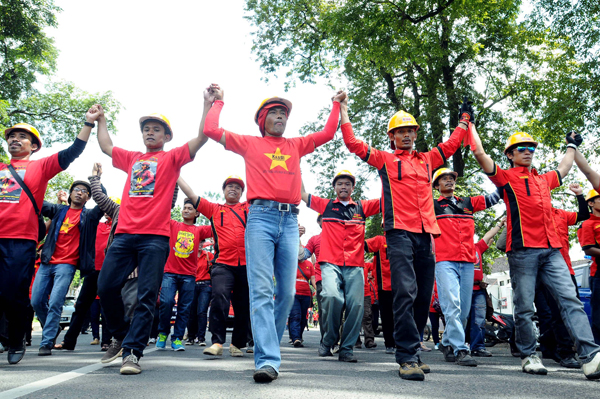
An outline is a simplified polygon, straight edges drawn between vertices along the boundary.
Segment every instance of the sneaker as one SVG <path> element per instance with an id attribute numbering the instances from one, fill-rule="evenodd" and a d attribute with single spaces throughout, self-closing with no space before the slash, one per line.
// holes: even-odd
<path id="1" fill-rule="evenodd" d="M 206 344 L 205 340 L 202 340 L 198 342 L 199 347 L 200 346 L 204 346 L 202 347 L 206 346 Z"/>
<path id="2" fill-rule="evenodd" d="M 121 346 L 122 345 L 122 341 L 117 341 L 119 340 L 114 339 L 111 343 L 108 349 L 104 355 L 101 360 L 102 363 L 108 363 L 113 361 L 122 355 L 123 350 Z"/>
<path id="3" fill-rule="evenodd" d="M 191 346 L 195 344 L 195 340 L 193 339 L 189 340 L 191 339 L 187 339 L 185 342 L 186 347 L 187 346 Z"/>
<path id="4" fill-rule="evenodd" d="M 377 344 L 375 342 L 369 341 L 370 342 L 365 342 L 365 348 L 369 349 L 373 349 L 377 347 Z"/>
<path id="5" fill-rule="evenodd" d="M 521 360 L 522 366 L 522 371 L 526 373 L 540 375 L 547 375 L 547 369 L 543 365 L 541 359 L 535 354 L 533 354 Z M 600 377 L 600 371 L 597 376 Z"/>
<path id="6" fill-rule="evenodd" d="M 489 351 L 485 349 L 479 349 L 481 350 L 477 350 L 471 351 L 471 356 L 480 357 L 492 357 L 492 353 Z"/>
<path id="7" fill-rule="evenodd" d="M 248 346 L 246 350 L 246 353 L 254 353 L 254 347 L 252 346 Z"/>
<path id="8" fill-rule="evenodd" d="M 419 381 L 423 381 L 425 377 L 424 372 L 419 366 L 417 362 L 409 362 L 400 364 L 399 373 L 400 378 L 407 380 Z"/>
<path id="9" fill-rule="evenodd" d="M 568 357 L 561 360 L 560 363 L 561 366 L 567 368 L 579 369 L 582 367 L 580 362 L 578 360 L 574 355 L 572 355 Z"/>
<path id="10" fill-rule="evenodd" d="M 99 345 L 100 343 L 99 339 L 97 338 L 96 338 L 92 340 L 90 344 L 91 345 Z"/>
<path id="11" fill-rule="evenodd" d="M 223 348 L 222 344 L 218 344 L 214 343 L 211 347 L 204 349 L 203 354 L 207 355 L 216 356 L 222 356 L 223 352 Z"/>
<path id="12" fill-rule="evenodd" d="M 357 359 L 352 352 L 347 352 L 343 354 L 341 354 L 339 355 L 338 360 L 344 362 L 353 363 L 357 363 Z"/>
<path id="13" fill-rule="evenodd" d="M 167 334 L 159 333 L 158 339 L 155 346 L 158 349 L 165 349 L 166 347 Z"/>
<path id="14" fill-rule="evenodd" d="M 293 346 L 299 348 L 304 347 L 304 346 L 301 340 L 298 339 L 294 341 Z"/>
<path id="15" fill-rule="evenodd" d="M 156 338 L 150 338 L 148 342 L 147 346 L 156 344 Z"/>
<path id="16" fill-rule="evenodd" d="M 289 339 L 288 343 L 291 344 L 293 344 L 293 340 L 291 339 Z"/>
<path id="17" fill-rule="evenodd" d="M 136 355 L 131 354 L 123 359 L 123 362 L 120 371 L 121 374 L 127 375 L 138 374 L 142 372 L 141 368 L 139 364 L 139 360 Z"/>
<path id="18" fill-rule="evenodd" d="M 394 347 L 386 347 L 385 352 L 387 354 L 395 354 L 396 350 Z"/>
<path id="19" fill-rule="evenodd" d="M 453 350 L 451 346 L 444 346 L 444 345 L 440 343 L 440 349 L 442 352 L 444 356 L 446 362 L 455 362 L 456 360 Z"/>
<path id="20" fill-rule="evenodd" d="M 174 351 L 185 351 L 185 348 L 182 342 L 179 338 L 178 338 L 171 342 L 171 349 Z"/>
<path id="21" fill-rule="evenodd" d="M 456 357 L 456 364 L 463 366 L 473 367 L 477 367 L 477 362 L 470 355 L 469 351 L 462 349 L 464 350 L 459 350 L 459 351 Z"/>
<path id="22" fill-rule="evenodd" d="M 420 342 L 420 350 L 426 352 L 431 352 L 431 349 L 428 347 L 422 342 Z"/>
<path id="23" fill-rule="evenodd" d="M 600 352 L 597 352 L 591 359 L 589 362 L 583 364 L 582 366 L 584 374 L 587 378 L 592 380 L 596 379 L 600 379 Z"/>
<path id="24" fill-rule="evenodd" d="M 318 355 L 321 357 L 326 357 L 333 356 L 332 351 L 331 353 L 331 348 L 322 343 L 321 343 L 318 350 Z"/>
<path id="25" fill-rule="evenodd" d="M 436 350 L 440 350 L 439 347 L 439 345 L 441 344 L 437 343 L 434 345 L 434 349 Z"/>
<path id="26" fill-rule="evenodd" d="M 340 350 L 340 345 L 336 344 L 337 345 L 334 345 L 331 351 L 333 354 L 337 354 Z"/>
<path id="27" fill-rule="evenodd" d="M 419 359 L 417 364 L 419 368 L 423 371 L 423 373 L 427 374 L 431 372 L 430 366 L 426 364 Z"/>
<path id="28" fill-rule="evenodd" d="M 235 346 L 231 344 L 229 346 L 230 357 L 243 357 L 243 353 L 240 349 Z"/>
<path id="29" fill-rule="evenodd" d="M 52 351 L 51 348 L 47 347 L 40 347 L 39 349 L 38 356 L 48 356 L 52 355 Z"/>
<path id="30" fill-rule="evenodd" d="M 278 373 L 273 367 L 269 366 L 264 366 L 254 372 L 253 377 L 256 383 L 270 383 L 278 378 Z"/>

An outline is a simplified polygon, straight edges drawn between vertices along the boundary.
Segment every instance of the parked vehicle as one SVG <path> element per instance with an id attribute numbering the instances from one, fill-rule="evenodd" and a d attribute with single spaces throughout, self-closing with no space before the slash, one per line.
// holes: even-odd
<path id="1" fill-rule="evenodd" d="M 67 296 L 64 303 L 60 319 L 60 329 L 62 330 L 69 326 L 71 321 L 72 315 L 75 310 L 75 297 L 71 296 Z"/>

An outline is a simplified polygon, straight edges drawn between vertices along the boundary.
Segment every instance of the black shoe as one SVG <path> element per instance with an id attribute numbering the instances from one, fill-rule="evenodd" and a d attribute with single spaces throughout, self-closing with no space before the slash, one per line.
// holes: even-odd
<path id="1" fill-rule="evenodd" d="M 440 342 L 439 347 L 443 354 L 446 362 L 455 362 L 456 358 L 454 354 L 453 349 L 451 346 L 445 346 L 441 343 Z"/>
<path id="2" fill-rule="evenodd" d="M 471 356 L 480 357 L 492 357 L 492 353 L 489 351 L 485 349 L 481 349 L 479 350 L 471 351 Z"/>
<path id="3" fill-rule="evenodd" d="M 299 348 L 304 347 L 304 346 L 301 340 L 298 339 L 293 342 L 293 346 Z"/>
<path id="4" fill-rule="evenodd" d="M 321 343 L 318 350 L 318 355 L 321 357 L 326 357 L 333 356 L 332 352 L 330 347 L 328 347 L 322 343 Z"/>
<path id="5" fill-rule="evenodd" d="M 270 383 L 278 378 L 278 374 L 273 367 L 269 366 L 263 366 L 263 367 L 255 371 L 253 375 L 255 382 L 260 383 Z"/>
<path id="6" fill-rule="evenodd" d="M 8 354 L 7 358 L 9 364 L 16 364 L 22 360 L 26 351 L 26 347 L 22 346 L 21 348 L 11 348 L 8 350 Z"/>
<path id="7" fill-rule="evenodd" d="M 457 357 L 456 355 L 456 364 L 463 366 L 473 367 L 477 367 L 477 362 L 470 355 L 468 350 L 459 350 Z"/>
<path id="8" fill-rule="evenodd" d="M 343 362 L 356 363 L 357 363 L 357 359 L 352 352 L 346 352 L 348 353 L 341 354 L 339 355 L 338 360 Z"/>
<path id="9" fill-rule="evenodd" d="M 580 362 L 576 359 L 574 355 L 573 355 L 561 360 L 560 363 L 561 366 L 567 368 L 580 369 L 582 366 Z"/>
<path id="10" fill-rule="evenodd" d="M 357 342 L 354 346 L 356 349 L 360 349 L 362 348 L 362 344 L 361 342 Z"/>
<path id="11" fill-rule="evenodd" d="M 365 343 L 365 348 L 370 349 L 376 348 L 377 346 L 378 345 L 374 342 L 370 341 Z"/>
<path id="12" fill-rule="evenodd" d="M 45 347 L 40 347 L 39 349 L 38 356 L 48 356 L 52 355 L 52 351 L 51 348 Z"/>

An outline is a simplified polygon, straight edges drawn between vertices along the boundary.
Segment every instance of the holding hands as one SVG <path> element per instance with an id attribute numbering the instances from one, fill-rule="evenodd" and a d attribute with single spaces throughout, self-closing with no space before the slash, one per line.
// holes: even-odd
<path id="1" fill-rule="evenodd" d="M 572 131 L 566 134 L 566 140 L 567 144 L 573 144 L 578 147 L 582 144 L 583 140 L 582 136 L 578 133 L 574 131 Z"/>
<path id="2" fill-rule="evenodd" d="M 224 96 L 224 92 L 223 89 L 221 89 L 219 85 L 214 83 L 207 87 L 203 93 L 205 104 L 212 104 L 214 101 L 219 100 L 223 101 Z"/>
<path id="3" fill-rule="evenodd" d="M 101 163 L 94 163 L 93 167 L 92 176 L 96 176 L 100 177 L 102 173 L 102 167 Z"/>
<path id="4" fill-rule="evenodd" d="M 104 115 L 104 112 L 99 104 L 95 104 L 87 111 L 85 117 L 87 122 L 92 123 L 94 123 L 99 117 Z"/>
<path id="5" fill-rule="evenodd" d="M 347 95 L 344 91 L 340 90 L 332 97 L 332 101 L 335 101 L 340 102 L 341 105 L 344 101 L 347 106 Z"/>
<path id="6" fill-rule="evenodd" d="M 469 100 L 467 96 L 464 96 L 463 102 L 461 105 L 459 113 L 459 122 L 462 122 L 468 125 L 469 122 L 474 123 L 475 120 L 474 115 L 474 110 L 472 106 L 473 102 Z"/>

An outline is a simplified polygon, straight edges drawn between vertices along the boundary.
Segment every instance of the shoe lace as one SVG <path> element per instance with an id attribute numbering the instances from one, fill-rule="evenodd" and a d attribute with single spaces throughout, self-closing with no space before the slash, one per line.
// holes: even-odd
<path id="1" fill-rule="evenodd" d="M 133 354 L 130 354 L 126 359 L 126 361 L 133 362 L 131 363 L 138 364 L 139 362 L 139 360 L 137 356 Z"/>

